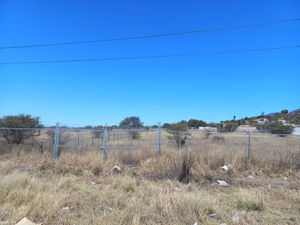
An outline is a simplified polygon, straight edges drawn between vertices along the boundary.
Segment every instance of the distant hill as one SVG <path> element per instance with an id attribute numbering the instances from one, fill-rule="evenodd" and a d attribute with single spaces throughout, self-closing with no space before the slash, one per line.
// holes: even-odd
<path id="1" fill-rule="evenodd" d="M 276 116 L 281 113 L 275 112 L 272 113 L 269 113 L 264 116 L 269 117 Z"/>
<path id="2" fill-rule="evenodd" d="M 287 111 L 289 110 L 283 110 L 279 112 L 274 112 L 263 115 L 261 115 L 249 117 L 242 118 L 237 120 L 233 120 L 221 121 L 221 123 L 224 122 L 234 122 L 238 124 L 239 125 L 250 125 L 255 126 L 258 124 L 257 120 L 260 119 L 264 118 L 268 119 L 269 122 L 276 122 L 285 121 L 285 123 L 290 124 L 299 125 L 300 127 L 300 108 L 289 112 Z"/>
<path id="3" fill-rule="evenodd" d="M 300 109 L 299 109 L 288 112 L 286 110 L 282 110 L 281 112 L 270 113 L 264 116 L 267 118 L 271 121 L 285 120 L 290 123 L 298 125 L 300 125 Z"/>
<path id="4" fill-rule="evenodd" d="M 295 110 L 290 112 L 288 113 L 290 114 L 296 114 L 300 113 L 300 108 Z"/>

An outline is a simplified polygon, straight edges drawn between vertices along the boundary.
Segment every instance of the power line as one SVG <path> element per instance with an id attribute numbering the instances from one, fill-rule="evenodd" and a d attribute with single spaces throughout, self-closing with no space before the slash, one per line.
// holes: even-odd
<path id="1" fill-rule="evenodd" d="M 161 58 L 184 57 L 198 56 L 211 55 L 218 55 L 229 54 L 246 53 L 257 52 L 276 51 L 283 50 L 300 48 L 300 45 L 296 45 L 292 46 L 283 46 L 279 47 L 263 48 L 242 49 L 234 50 L 214 51 L 200 52 L 194 53 L 172 54 L 161 55 L 139 56 L 120 57 L 104 58 L 97 58 L 75 59 L 63 59 L 59 60 L 29 61 L 4 62 L 0 62 L 0 65 L 7 65 L 30 64 L 48 64 L 71 63 L 77 63 L 90 62 L 113 61 L 135 60 L 142 59 L 152 59 Z"/>
<path id="2" fill-rule="evenodd" d="M 159 38 L 175 36 L 194 34 L 199 33 L 212 32 L 225 31 L 239 29 L 246 29 L 265 26 L 272 25 L 287 23 L 294 22 L 299 22 L 300 18 L 295 18 L 297 19 L 290 19 L 274 21 L 254 24 L 248 24 L 232 26 L 227 27 L 211 28 L 194 30 L 177 32 L 164 33 L 145 35 L 141 35 L 120 37 L 104 39 L 88 40 L 77 41 L 63 42 L 45 43 L 37 44 L 19 45 L 7 46 L 0 46 L 0 50 L 10 49 L 33 48 L 49 47 L 60 46 L 71 45 L 88 44 L 106 42 L 124 41 L 131 40 L 146 39 Z"/>

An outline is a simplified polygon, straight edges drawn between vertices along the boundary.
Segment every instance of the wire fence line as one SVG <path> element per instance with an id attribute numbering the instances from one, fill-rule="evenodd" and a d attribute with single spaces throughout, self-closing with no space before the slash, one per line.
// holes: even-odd
<path id="1" fill-rule="evenodd" d="M 86 151 L 93 149 L 98 151 L 103 155 L 103 159 L 107 160 L 111 153 L 118 154 L 129 152 L 132 154 L 139 152 L 161 155 L 168 151 L 182 151 L 188 159 L 189 154 L 193 152 L 201 152 L 208 153 L 217 149 L 221 151 L 235 151 L 243 154 L 250 163 L 253 158 L 253 154 L 264 152 L 268 152 L 268 154 L 278 154 L 283 151 L 300 151 L 300 136 L 296 136 L 283 134 L 275 135 L 264 133 L 238 132 L 223 132 L 194 129 L 178 130 L 180 131 L 163 129 L 159 123 L 156 128 L 126 129 L 104 127 L 100 129 L 89 129 L 59 127 L 58 123 L 57 126 L 48 128 L 0 128 L 0 150 L 7 149 L 16 145 L 26 145 L 30 148 L 36 148 L 42 151 L 50 151 L 54 159 L 59 159 L 60 152 L 69 151 L 79 152 Z"/>

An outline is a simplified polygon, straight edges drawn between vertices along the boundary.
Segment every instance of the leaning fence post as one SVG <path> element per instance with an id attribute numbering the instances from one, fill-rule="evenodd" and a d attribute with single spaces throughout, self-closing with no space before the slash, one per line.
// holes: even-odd
<path id="1" fill-rule="evenodd" d="M 58 153 L 59 137 L 59 123 L 57 123 L 54 131 L 54 147 L 53 151 L 54 149 L 54 153 L 53 156 L 54 154 L 54 159 L 57 160 L 58 158 Z"/>
<path id="2" fill-rule="evenodd" d="M 107 126 L 105 125 L 103 137 L 102 147 L 103 151 L 103 159 L 106 160 L 108 159 L 108 133 Z"/>
<path id="3" fill-rule="evenodd" d="M 161 124 L 159 121 L 157 128 L 157 154 L 160 155 L 161 155 Z"/>
<path id="4" fill-rule="evenodd" d="M 247 158 L 249 165 L 251 162 L 252 158 L 251 143 L 251 134 L 249 130 L 248 132 L 248 137 L 247 152 Z"/>

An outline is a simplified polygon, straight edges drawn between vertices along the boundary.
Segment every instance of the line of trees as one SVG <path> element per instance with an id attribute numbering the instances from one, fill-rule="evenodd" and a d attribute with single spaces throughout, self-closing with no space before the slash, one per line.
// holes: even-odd
<path id="1" fill-rule="evenodd" d="M 209 126 L 212 127 L 217 127 L 219 132 L 233 132 L 240 125 L 247 124 L 255 126 L 261 132 L 268 132 L 274 134 L 291 134 L 294 128 L 291 126 L 282 124 L 276 120 L 271 118 L 269 122 L 259 125 L 255 123 L 255 119 L 260 117 L 249 118 L 251 119 L 246 118 L 238 120 L 234 118 L 233 120 L 225 121 L 218 124 L 208 123 L 203 120 L 191 119 L 187 121 L 183 120 L 176 123 L 164 123 L 162 127 L 168 130 L 168 131 L 172 136 L 179 148 L 189 134 L 188 135 L 187 129 L 203 127 Z M 21 114 L 19 115 L 5 116 L 0 119 L 0 127 L 11 128 L 43 128 L 44 126 L 41 122 L 39 117 L 35 117 L 30 115 Z M 40 132 L 33 130 L 16 130 L 2 129 L 0 132 L 0 137 L 4 138 L 5 141 L 10 144 L 20 144 L 27 140 L 40 135 Z M 121 121 L 118 126 L 112 126 L 109 128 L 117 128 L 130 129 L 129 134 L 132 139 L 137 139 L 140 137 L 139 128 L 146 128 L 141 120 L 139 116 L 130 116 Z M 86 126 L 83 128 L 98 130 L 102 130 L 104 126 Z M 100 138 L 103 132 L 99 131 L 98 133 L 94 132 L 95 138 Z M 288 111 L 283 109 L 279 115 L 287 115 Z M 156 129 L 156 125 L 151 127 Z M 276 113 L 276 118 L 279 116 Z"/>

